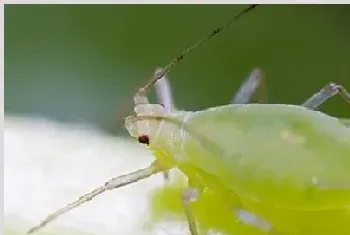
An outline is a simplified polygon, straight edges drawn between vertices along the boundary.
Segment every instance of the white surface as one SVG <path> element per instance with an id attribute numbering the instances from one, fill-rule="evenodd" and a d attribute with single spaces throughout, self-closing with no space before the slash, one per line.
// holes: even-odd
<path id="1" fill-rule="evenodd" d="M 37 224 L 48 214 L 68 203 L 85 193 L 103 184 L 108 179 L 146 166 L 153 161 L 152 156 L 135 141 L 108 136 L 91 128 L 73 125 L 65 125 L 46 120 L 6 117 L 4 135 L 5 139 L 4 200 L 5 230 L 9 234 L 23 234 L 29 227 Z M 135 235 L 148 234 L 143 228 L 143 224 L 147 219 L 148 193 L 163 183 L 162 175 L 158 175 L 129 186 L 106 193 L 64 215 L 36 234 L 60 234 L 59 230 L 66 227 L 64 234 L 70 233 L 75 234 L 94 234 Z M 167 225 L 163 224 L 149 234 L 159 235 L 188 234 L 186 226 L 173 224 Z"/>

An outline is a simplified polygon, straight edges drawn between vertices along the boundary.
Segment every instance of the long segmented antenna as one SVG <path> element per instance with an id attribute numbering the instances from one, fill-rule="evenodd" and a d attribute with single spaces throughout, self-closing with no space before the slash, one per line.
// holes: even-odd
<path id="1" fill-rule="evenodd" d="M 107 191 L 112 190 L 134 183 L 138 181 L 149 177 L 159 172 L 164 170 L 158 164 L 154 163 L 152 165 L 146 168 L 138 170 L 128 174 L 122 175 L 118 177 L 113 178 L 108 181 L 102 186 L 93 190 L 90 192 L 80 197 L 75 201 L 50 214 L 38 225 L 28 230 L 27 234 L 30 234 L 42 228 L 60 216 L 85 203 L 91 200 L 95 197 Z"/>
<path id="2" fill-rule="evenodd" d="M 170 61 L 167 65 L 160 69 L 157 69 L 149 79 L 147 83 L 136 91 L 134 94 L 138 97 L 142 96 L 146 96 L 146 95 L 154 84 L 166 74 L 177 64 L 183 60 L 187 54 L 188 54 L 193 50 L 205 43 L 231 25 L 236 21 L 242 16 L 257 7 L 260 4 L 252 4 L 246 8 L 241 11 L 231 19 L 221 26 L 216 28 L 207 35 L 185 50 L 179 55 L 175 58 Z M 122 119 L 119 117 L 124 115 L 125 108 L 132 106 L 128 103 L 132 101 L 127 100 L 127 102 L 122 105 L 122 112 L 117 115 L 117 120 Z"/>
<path id="3" fill-rule="evenodd" d="M 151 77 L 147 83 L 147 84 L 142 87 L 138 90 L 138 93 L 144 94 L 148 92 L 151 87 L 156 83 L 156 81 L 163 77 L 164 75 L 170 71 L 170 69 L 183 60 L 186 55 L 193 50 L 203 44 L 222 31 L 227 28 L 233 23 L 246 13 L 247 13 L 255 8 L 259 4 L 254 4 L 244 9 L 227 22 L 222 26 L 215 29 L 206 36 L 201 39 L 181 53 L 181 54 L 172 60 L 171 60 L 169 64 L 159 70 L 153 75 Z"/>

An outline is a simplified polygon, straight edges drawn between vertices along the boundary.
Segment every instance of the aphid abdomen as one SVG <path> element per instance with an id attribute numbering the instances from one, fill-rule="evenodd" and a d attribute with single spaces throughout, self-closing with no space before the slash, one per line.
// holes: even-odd
<path id="1" fill-rule="evenodd" d="M 194 113 L 183 113 L 181 125 L 172 130 L 174 136 L 180 137 L 172 144 L 170 135 L 166 132 L 172 129 L 167 127 L 158 136 L 158 141 L 163 137 L 168 136 L 167 145 L 163 145 L 163 150 L 169 158 L 178 159 L 179 168 L 187 175 L 197 174 L 198 179 L 205 185 L 215 191 L 226 190 L 239 193 L 239 198 L 232 198 L 238 203 L 242 203 L 242 208 L 261 217 L 266 219 L 279 231 L 294 235 L 320 235 L 333 234 L 344 235 L 350 232 L 349 224 L 350 218 L 348 206 L 350 204 L 349 181 L 350 132 L 336 119 L 321 113 L 308 110 L 297 106 L 277 105 L 261 105 L 256 104 L 247 106 L 237 105 L 230 105 Z M 183 163 L 188 163 L 186 168 L 180 167 Z M 238 227 L 234 231 L 241 231 Z"/>
<path id="2" fill-rule="evenodd" d="M 230 201 L 225 200 L 229 196 L 228 192 L 222 192 L 205 188 L 195 202 L 191 203 L 191 208 L 196 219 L 197 225 L 200 232 L 199 234 L 214 234 L 207 231 L 225 232 L 219 234 L 224 234 L 233 235 L 237 234 L 252 235 L 268 235 L 268 233 L 255 226 L 245 222 L 241 221 L 236 211 L 238 211 L 234 205 L 232 205 L 232 196 Z M 158 221 L 164 218 L 168 220 L 178 220 L 185 219 L 183 207 L 180 198 L 181 198 L 181 194 L 188 186 L 183 182 L 177 181 L 179 182 L 173 182 L 153 192 L 151 204 L 151 217 L 154 222 Z"/>
<path id="3" fill-rule="evenodd" d="M 292 209 L 313 210 L 341 208 L 350 204 L 350 131 L 336 119 L 319 112 L 308 110 L 299 106 L 251 104 L 247 105 L 229 105 L 194 113 L 186 122 L 189 131 L 194 130 L 197 136 L 205 136 L 206 144 L 189 134 L 182 146 L 184 158 L 207 173 L 217 176 L 228 189 L 233 190 L 252 201 L 260 201 L 272 205 Z"/>
<path id="4" fill-rule="evenodd" d="M 283 234 L 298 235 L 330 235 L 328 234 L 346 235 L 350 233 L 350 211 L 345 205 L 341 208 L 326 210 L 306 210 L 288 209 L 281 207 L 274 207 L 273 205 L 265 204 L 262 202 L 253 202 L 241 196 L 242 205 L 243 204 L 245 209 L 262 217 L 267 219 L 277 230 L 283 232 Z"/>
<path id="5" fill-rule="evenodd" d="M 342 231 L 349 231 L 347 219 L 349 219 L 347 207 L 350 203 L 350 189 L 348 180 L 350 179 L 350 131 L 336 119 L 316 111 L 311 111 L 298 106 L 248 104 L 250 105 L 230 105 L 197 112 L 177 112 L 164 115 L 165 119 L 156 119 L 144 120 L 144 125 L 153 128 L 140 128 L 148 132 L 136 134 L 149 136 L 150 141 L 149 146 L 155 152 L 155 156 L 169 164 L 176 166 L 189 177 L 195 177 L 203 184 L 216 192 L 227 190 L 238 194 L 240 198 L 233 198 L 233 202 L 242 203 L 243 209 L 267 219 L 276 230 L 289 232 L 296 235 L 312 234 L 309 231 L 319 231 L 318 235 L 326 234 L 322 231 L 333 231 L 340 235 L 345 235 Z M 321 219 L 326 219 L 328 214 L 333 214 L 332 225 L 328 224 L 317 225 Z"/>
<path id="6" fill-rule="evenodd" d="M 287 210 L 280 208 L 275 208 L 259 202 L 244 204 L 244 210 L 255 214 L 260 217 L 265 218 L 282 234 L 295 235 L 328 235 L 332 234 L 343 235 L 349 234 L 350 228 L 349 229 L 350 212 L 345 208 L 340 210 L 320 211 L 309 211 Z M 225 231 L 225 234 L 235 234 L 254 235 L 267 234 L 253 226 L 248 225 L 239 221 L 237 215 L 218 191 L 213 191 L 209 189 L 205 189 L 197 201 L 192 204 L 192 208 L 197 222 L 200 229 L 205 235 L 207 230 Z M 182 192 L 186 187 L 186 183 L 182 181 L 173 183 L 158 189 L 152 195 L 152 215 L 154 222 L 165 218 L 168 220 L 185 220 L 184 213 L 180 198 Z"/>

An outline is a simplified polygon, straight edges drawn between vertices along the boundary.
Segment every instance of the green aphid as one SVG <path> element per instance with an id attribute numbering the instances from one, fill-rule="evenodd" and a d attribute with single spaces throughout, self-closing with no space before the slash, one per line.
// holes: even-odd
<path id="1" fill-rule="evenodd" d="M 166 202 L 181 202 L 191 235 L 198 235 L 202 230 L 215 229 L 241 235 L 275 234 L 288 235 L 324 235 L 334 234 L 341 235 L 350 234 L 350 131 L 344 121 L 315 110 L 320 105 L 332 96 L 339 94 L 350 103 L 350 94 L 340 85 L 330 83 L 300 106 L 280 104 L 248 104 L 252 95 L 262 82 L 260 70 L 255 70 L 242 86 L 230 104 L 195 112 L 176 110 L 172 105 L 171 97 L 166 80 L 161 78 L 190 51 L 220 32 L 245 13 L 257 6 L 253 5 L 245 9 L 222 27 L 218 28 L 178 56 L 165 67 L 157 71 L 150 81 L 135 94 L 134 99 L 136 116 L 130 116 L 125 119 L 125 125 L 131 136 L 136 138 L 153 152 L 156 159 L 149 167 L 111 179 L 102 186 L 83 196 L 74 202 L 51 214 L 39 225 L 30 229 L 29 233 L 36 231 L 61 215 L 92 199 L 103 192 L 127 185 L 160 172 L 166 172 L 173 168 L 179 169 L 188 179 L 188 185 L 176 194 L 173 189 L 165 187 L 160 195 Z M 158 93 L 163 105 L 148 103 L 147 92 L 157 82 Z M 162 212 L 171 211 L 171 207 L 160 207 Z M 178 203 L 173 208 L 180 208 Z"/>
<path id="2" fill-rule="evenodd" d="M 136 137 L 150 148 L 162 166 L 179 168 L 189 179 L 189 187 L 180 194 L 179 187 L 171 188 L 170 186 L 160 189 L 153 201 L 154 209 L 159 212 L 159 208 L 170 206 L 165 212 L 178 211 L 182 202 L 182 213 L 187 214 L 192 234 L 199 234 L 195 220 L 201 230 L 215 229 L 233 234 L 290 234 L 297 235 L 350 234 L 350 130 L 344 125 L 344 121 L 313 110 L 330 97 L 339 93 L 350 103 L 350 96 L 342 86 L 330 83 L 308 100 L 301 106 L 277 104 L 246 104 L 254 91 L 261 82 L 261 72 L 255 69 L 233 100 L 245 101 L 239 104 L 231 104 L 195 112 L 175 111 L 167 111 L 159 104 L 138 104 L 135 109 L 137 116 L 126 119 L 126 126 L 132 136 Z M 206 194 L 203 188 L 209 190 Z"/>

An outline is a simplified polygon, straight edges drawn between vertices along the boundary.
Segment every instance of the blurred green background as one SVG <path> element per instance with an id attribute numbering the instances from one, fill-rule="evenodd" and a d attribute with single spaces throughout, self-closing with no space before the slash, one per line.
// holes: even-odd
<path id="1" fill-rule="evenodd" d="M 61 121 L 69 121 L 90 123 L 111 130 L 123 102 L 132 98 L 132 93 L 139 84 L 145 82 L 157 66 L 164 66 L 171 59 L 215 27 L 226 21 L 245 6 L 239 5 L 5 5 L 5 113 L 26 116 L 42 116 Z M 269 100 L 272 103 L 285 103 L 300 104 L 330 81 L 339 83 L 350 89 L 350 7 L 345 5 L 263 5 L 243 17 L 232 27 L 194 52 L 183 62 L 173 69 L 169 75 L 176 103 L 179 108 L 194 110 L 228 103 L 242 81 L 254 67 L 261 67 L 266 74 Z M 335 116 L 350 117 L 349 105 L 339 97 L 322 106 L 321 110 Z"/>

